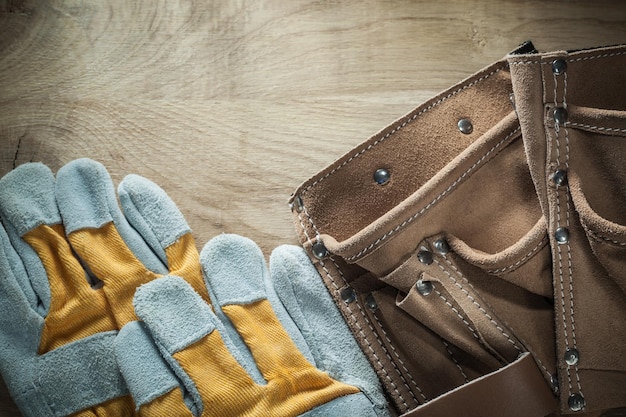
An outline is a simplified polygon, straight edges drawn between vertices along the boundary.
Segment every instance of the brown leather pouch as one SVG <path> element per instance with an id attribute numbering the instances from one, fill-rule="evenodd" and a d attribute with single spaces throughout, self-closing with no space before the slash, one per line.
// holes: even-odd
<path id="1" fill-rule="evenodd" d="M 556 362 L 558 369 L 562 413 L 592 412 L 626 406 L 626 217 L 626 47 L 619 46 L 580 51 L 520 56 L 510 58 L 515 96 L 519 99 L 518 112 L 531 173 L 551 241 L 556 340 Z"/>
<path id="2" fill-rule="evenodd" d="M 561 412 L 572 412 L 571 396 L 579 392 L 585 412 L 626 405 L 610 396 L 597 396 L 595 387 L 583 395 L 576 389 L 570 368 L 562 365 L 564 341 L 559 338 L 565 327 L 560 317 L 569 303 L 559 289 L 574 284 L 574 280 L 558 278 L 560 246 L 554 236 L 557 228 L 543 184 L 546 168 L 540 148 L 553 141 L 545 139 L 555 110 L 543 102 L 544 54 L 515 54 L 490 66 L 430 100 L 369 139 L 299 187 L 291 200 L 298 234 L 354 334 L 378 374 L 398 414 L 433 406 L 435 398 L 477 386 L 473 382 L 497 374 L 531 352 L 539 378 L 532 378 L 533 389 L 521 390 L 542 399 L 551 391 L 561 393 Z M 618 358 L 626 345 L 623 253 L 626 182 L 623 164 L 615 169 L 621 183 L 606 186 L 587 198 L 579 175 L 566 175 L 572 189 L 571 198 L 560 205 L 570 210 L 569 236 L 578 232 L 572 227 L 577 210 L 589 214 L 581 223 L 580 245 L 584 264 L 593 264 L 586 284 L 603 285 L 611 305 L 604 311 L 601 298 L 593 311 L 617 314 L 612 336 L 610 364 L 593 359 L 594 372 L 609 379 L 613 389 L 622 389 L 626 354 Z M 626 155 L 619 116 L 626 105 L 625 94 L 609 114 L 602 112 L 602 121 L 612 115 L 611 124 L 589 123 L 597 114 L 570 106 L 571 118 L 558 128 L 580 129 L 583 143 L 590 134 L 600 156 L 586 164 L 595 166 L 608 160 L 613 166 Z M 598 215 L 587 208 L 599 205 L 607 192 L 619 198 Z M 597 138 L 621 141 L 614 154 L 605 152 L 611 147 Z M 581 367 L 584 356 L 595 357 L 578 341 Z M 575 319 L 586 314 L 582 300 L 574 310 Z M 587 177 L 606 170 L 583 167 Z M 530 82 L 526 95 L 517 92 Z M 591 337 L 598 353 L 599 339 Z M 543 412 L 548 403 L 540 401 Z M 457 414 L 491 416 L 496 414 Z"/>

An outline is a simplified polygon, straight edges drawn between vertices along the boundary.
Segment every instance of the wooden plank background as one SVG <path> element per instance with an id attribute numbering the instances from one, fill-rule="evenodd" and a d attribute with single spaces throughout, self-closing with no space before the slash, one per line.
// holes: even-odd
<path id="1" fill-rule="evenodd" d="M 42 161 L 55 170 L 72 159 L 88 156 L 105 164 L 116 183 L 129 173 L 141 174 L 160 184 L 178 204 L 194 230 L 199 246 L 221 232 L 241 233 L 256 240 L 267 255 L 277 244 L 296 243 L 287 199 L 296 186 L 381 128 L 436 93 L 498 59 L 528 38 L 542 51 L 590 47 L 626 42 L 626 4 L 612 0 L 578 1 L 490 1 L 470 0 L 410 1 L 344 0 L 308 1 L 296 0 L 172 1 L 0 0 L 0 176 L 26 161 Z M 0 416 L 19 415 L 5 389 L 0 388 Z"/>

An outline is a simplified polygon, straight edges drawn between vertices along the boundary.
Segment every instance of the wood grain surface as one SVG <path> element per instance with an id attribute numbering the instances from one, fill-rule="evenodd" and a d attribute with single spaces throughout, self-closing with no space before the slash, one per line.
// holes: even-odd
<path id="1" fill-rule="evenodd" d="M 0 175 L 27 161 L 41 161 L 55 170 L 77 157 L 90 157 L 105 164 L 117 184 L 128 172 L 143 175 L 160 184 L 178 204 L 194 231 L 199 246 L 221 232 L 243 234 L 257 241 L 267 255 L 275 245 L 296 242 L 287 199 L 296 186 L 381 128 L 431 96 L 498 59 L 528 38 L 542 51 L 591 47 L 626 42 L 626 3 L 612 0 L 578 1 L 490 1 L 468 0 L 415 1 L 297 0 L 174 1 L 0 0 Z M 0 391 L 0 416 L 19 416 L 4 386 Z"/>

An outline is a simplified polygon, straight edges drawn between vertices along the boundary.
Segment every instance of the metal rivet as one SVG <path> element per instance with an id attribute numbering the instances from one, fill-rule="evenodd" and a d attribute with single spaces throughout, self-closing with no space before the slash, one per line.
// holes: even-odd
<path id="1" fill-rule="evenodd" d="M 568 405 L 571 411 L 581 411 L 585 406 L 585 402 L 584 397 L 580 394 L 579 393 L 575 393 L 575 394 L 570 395 L 568 399 Z"/>
<path id="2" fill-rule="evenodd" d="M 567 171 L 565 170 L 558 170 L 552 175 L 552 179 L 555 184 L 559 186 L 562 186 L 567 184 Z"/>
<path id="3" fill-rule="evenodd" d="M 378 309 L 378 305 L 372 293 L 368 294 L 365 300 L 365 302 L 368 308 L 373 311 Z"/>
<path id="4" fill-rule="evenodd" d="M 552 70 L 554 74 L 559 75 L 563 74 L 566 70 L 567 68 L 567 64 L 565 60 L 561 59 L 556 59 L 552 64 Z"/>
<path id="5" fill-rule="evenodd" d="M 322 242 L 318 242 L 312 245 L 312 250 L 313 254 L 317 259 L 321 259 L 327 256 L 328 256 L 328 251 L 324 244 Z"/>
<path id="6" fill-rule="evenodd" d="M 450 252 L 450 248 L 447 242 L 444 238 L 443 238 L 436 240 L 433 244 L 434 248 L 441 254 L 444 255 Z"/>
<path id="7" fill-rule="evenodd" d="M 564 358 L 565 362 L 569 365 L 572 366 L 577 364 L 579 360 L 579 353 L 577 349 L 572 348 L 565 350 Z"/>
<path id="8" fill-rule="evenodd" d="M 509 96 L 510 101 L 514 110 L 516 110 L 516 105 L 515 96 L 512 92 Z"/>
<path id="9" fill-rule="evenodd" d="M 555 238 L 558 244 L 564 244 L 568 242 L 569 240 L 569 230 L 564 227 L 560 227 L 556 229 L 555 234 Z"/>
<path id="10" fill-rule="evenodd" d="M 559 392 L 559 382 L 558 377 L 556 374 L 552 374 L 550 380 L 554 392 L 557 393 Z"/>
<path id="11" fill-rule="evenodd" d="M 568 113 L 566 109 L 562 107 L 556 107 L 554 110 L 553 115 L 555 122 L 559 124 L 563 124 L 567 121 L 568 117 Z"/>
<path id="12" fill-rule="evenodd" d="M 472 133 L 473 129 L 473 126 L 470 120 L 463 118 L 465 119 L 460 119 L 457 124 L 459 130 L 464 134 L 468 134 Z"/>
<path id="13" fill-rule="evenodd" d="M 417 281 L 416 286 L 417 291 L 423 296 L 427 296 L 432 292 L 434 287 L 433 286 L 432 282 L 428 281 L 424 281 L 420 279 L 420 280 Z"/>
<path id="14" fill-rule="evenodd" d="M 424 264 L 426 265 L 430 265 L 433 261 L 433 253 L 427 250 L 423 249 L 418 252 L 417 256 L 419 261 Z"/>
<path id="15" fill-rule="evenodd" d="M 304 205 L 303 201 L 300 195 L 296 195 L 293 200 L 292 206 L 297 212 L 301 212 L 303 211 Z"/>
<path id="16" fill-rule="evenodd" d="M 374 179 L 377 184 L 382 185 L 386 184 L 390 179 L 391 175 L 389 171 L 389 170 L 382 168 L 377 170 L 376 170 L 374 174 Z"/>
<path id="17" fill-rule="evenodd" d="M 340 295 L 342 299 L 345 303 L 350 303 L 355 301 L 356 299 L 356 294 L 355 290 L 351 287 L 345 287 L 340 291 Z"/>

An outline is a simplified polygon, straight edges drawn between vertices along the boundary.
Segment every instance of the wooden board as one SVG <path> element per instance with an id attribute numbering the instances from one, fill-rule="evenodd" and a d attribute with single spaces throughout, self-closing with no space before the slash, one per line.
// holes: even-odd
<path id="1" fill-rule="evenodd" d="M 334 1 L 254 0 L 181 2 L 152 1 L 0 0 L 0 176 L 23 162 L 42 161 L 55 170 L 76 157 L 90 157 L 105 164 L 117 184 L 128 173 L 142 174 L 161 185 L 183 210 L 200 245 L 221 232 L 244 234 L 257 241 L 267 255 L 275 245 L 296 242 L 287 199 L 296 186 L 381 128 L 430 97 L 499 58 L 528 38 L 541 50 L 572 49 L 626 42 L 626 6 L 614 0 L 578 1 L 454 1 Z M 0 390 L 0 416 L 19 415 L 5 389 Z"/>

